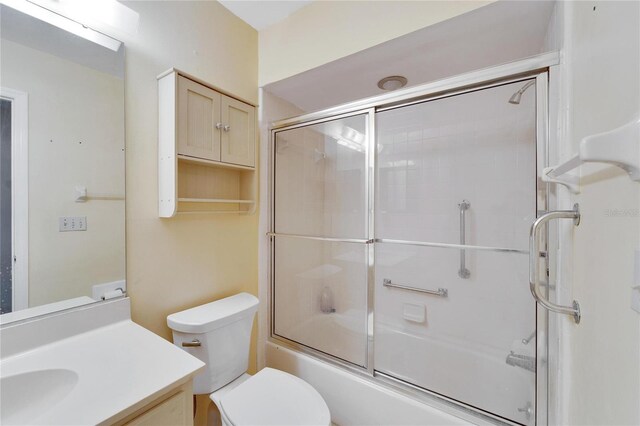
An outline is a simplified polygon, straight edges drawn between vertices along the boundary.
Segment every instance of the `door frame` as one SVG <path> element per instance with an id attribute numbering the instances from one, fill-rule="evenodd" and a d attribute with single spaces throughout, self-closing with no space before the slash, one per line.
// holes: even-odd
<path id="1" fill-rule="evenodd" d="M 28 93 L 4 87 L 0 87 L 0 98 L 11 101 L 11 145 L 12 157 L 11 161 L 12 211 L 12 252 L 13 256 L 12 279 L 12 311 L 15 311 L 28 308 L 29 300 L 28 277 L 29 273 L 28 252 L 28 230 L 29 212 L 28 205 L 29 201 L 28 182 Z"/>

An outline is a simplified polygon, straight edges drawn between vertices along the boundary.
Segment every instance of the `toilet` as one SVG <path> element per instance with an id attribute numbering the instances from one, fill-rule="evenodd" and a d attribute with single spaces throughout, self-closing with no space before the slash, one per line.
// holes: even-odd
<path id="1" fill-rule="evenodd" d="M 300 425 L 331 425 L 329 409 L 320 394 L 309 384 L 296 376 L 271 368 L 265 368 L 252 376 L 247 373 L 252 325 L 259 302 L 256 297 L 247 293 L 242 293 L 167 316 L 168 325 L 173 331 L 173 343 L 206 363 L 205 370 L 194 377 L 194 394 L 208 394 L 219 410 L 222 424 L 226 426 Z"/>

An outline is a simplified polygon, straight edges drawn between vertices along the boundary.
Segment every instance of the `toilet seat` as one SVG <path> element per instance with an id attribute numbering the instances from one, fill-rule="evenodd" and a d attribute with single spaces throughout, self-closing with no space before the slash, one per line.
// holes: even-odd
<path id="1" fill-rule="evenodd" d="M 331 422 L 329 409 L 321 396 L 313 387 L 303 380 L 290 374 L 270 368 L 265 368 L 228 392 L 221 396 L 219 406 L 224 422 L 234 426 L 298 425 L 314 425 L 329 426 Z"/>

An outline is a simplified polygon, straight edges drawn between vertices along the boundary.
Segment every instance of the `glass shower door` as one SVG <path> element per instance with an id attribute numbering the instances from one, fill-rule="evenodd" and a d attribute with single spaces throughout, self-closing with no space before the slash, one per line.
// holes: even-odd
<path id="1" fill-rule="evenodd" d="M 367 113 L 276 132 L 274 139 L 274 214 L 272 250 L 273 269 L 273 334 L 360 366 L 366 366 L 367 348 L 367 290 L 369 238 L 368 212 L 369 134 Z"/>
<path id="2" fill-rule="evenodd" d="M 535 89 L 522 93 L 518 103 L 508 102 L 527 82 L 521 81 L 385 111 L 376 114 L 377 150 L 376 174 L 375 321 L 375 371 L 389 377 L 401 380 L 454 400 L 521 424 L 533 424 L 535 407 L 536 359 L 536 307 L 528 288 L 528 230 L 536 215 L 536 110 Z"/>

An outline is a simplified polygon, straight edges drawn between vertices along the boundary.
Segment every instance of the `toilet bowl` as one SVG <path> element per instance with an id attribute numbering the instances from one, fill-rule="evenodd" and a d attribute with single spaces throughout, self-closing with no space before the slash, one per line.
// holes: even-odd
<path id="1" fill-rule="evenodd" d="M 227 298 L 169 315 L 166 322 L 173 331 L 174 344 L 205 362 L 206 369 L 194 378 L 194 394 L 207 394 L 219 410 L 221 423 L 226 426 L 311 425 L 329 426 L 331 422 L 329 409 L 320 394 L 310 385 L 300 378 L 276 369 L 264 368 L 253 376 L 247 374 L 250 338 L 253 321 L 258 305 L 258 299 L 247 293 L 241 293 Z"/>
<path id="2" fill-rule="evenodd" d="M 219 409 L 223 425 L 228 426 L 251 425 L 316 425 L 329 426 L 331 422 L 328 407 L 320 395 L 313 387 L 303 380 L 290 374 L 271 368 L 264 368 L 254 376 L 242 377 L 236 380 L 241 382 L 230 390 L 222 389 L 211 394 L 210 397 Z"/>

